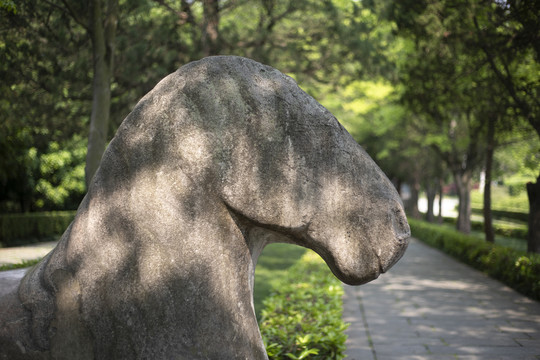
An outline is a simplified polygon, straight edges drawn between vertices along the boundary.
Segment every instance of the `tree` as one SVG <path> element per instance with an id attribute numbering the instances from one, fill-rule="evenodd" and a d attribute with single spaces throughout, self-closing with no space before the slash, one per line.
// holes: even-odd
<path id="1" fill-rule="evenodd" d="M 0 10 L 0 58 L 1 95 L 0 102 L 1 124 L 3 136 L 0 140 L 2 149 L 6 151 L 2 153 L 0 164 L 0 199 L 2 211 L 27 211 L 40 209 L 35 198 L 45 196 L 35 188 L 40 179 L 47 179 L 48 174 L 41 174 L 40 160 L 50 152 L 49 142 L 61 144 L 72 139 L 75 134 L 85 132 L 86 124 L 84 116 L 89 112 L 89 86 L 86 38 L 70 17 L 59 8 L 44 2 L 21 1 L 17 3 L 16 12 Z M 84 193 L 72 193 L 75 198 L 81 198 Z"/>
<path id="2" fill-rule="evenodd" d="M 106 0 L 104 5 L 101 0 L 90 0 L 89 5 L 89 11 L 90 15 L 89 24 L 86 28 L 91 38 L 93 55 L 92 106 L 85 171 L 86 185 L 88 186 L 98 167 L 108 139 L 108 132 L 111 98 L 111 81 L 113 74 L 116 29 L 118 21 L 118 0 Z M 78 20 L 81 15 L 71 11 L 73 17 Z M 82 18 L 78 23 L 83 24 Z"/>
<path id="3" fill-rule="evenodd" d="M 402 82 L 406 85 L 402 100 L 417 118 L 416 126 L 418 132 L 425 134 L 424 144 L 430 146 L 453 174 L 459 199 L 457 229 L 466 233 L 470 232 L 471 226 L 470 220 L 471 214 L 470 194 L 474 172 L 478 170 L 482 160 L 482 137 L 485 121 L 475 109 L 475 84 L 468 72 L 468 58 L 459 54 L 461 44 L 449 40 L 445 41 L 438 38 L 444 23 L 435 23 L 431 37 L 426 39 L 417 38 L 412 52 L 407 57 L 408 61 L 402 67 Z M 437 22 L 437 17 L 428 12 L 426 18 L 420 18 L 421 21 Z M 432 11 L 439 12 L 438 8 Z"/>
<path id="4" fill-rule="evenodd" d="M 498 118 L 490 117 L 488 120 L 488 128 L 486 140 L 487 145 L 486 148 L 485 175 L 485 181 L 483 203 L 484 227 L 485 238 L 487 242 L 495 243 L 495 232 L 494 234 L 491 206 L 491 187 L 492 177 L 493 157 L 495 149 L 495 125 Z"/>
<path id="5" fill-rule="evenodd" d="M 538 58 L 538 15 L 538 6 L 526 1 L 497 2 L 488 0 L 478 0 L 471 3 L 457 0 L 440 0 L 432 2 L 394 2 L 392 15 L 398 25 L 399 33 L 414 42 L 416 51 L 411 56 L 419 60 L 408 65 L 406 82 L 411 85 L 415 78 L 421 81 L 409 86 L 418 88 L 428 80 L 427 91 L 413 89 L 405 101 L 416 107 L 416 111 L 435 122 L 451 114 L 453 118 L 447 122 L 456 124 L 458 118 L 465 118 L 468 125 L 471 145 L 480 141 L 488 148 L 487 152 L 471 148 L 472 152 L 465 152 L 465 157 L 453 156 L 453 160 L 447 156 L 447 162 L 453 170 L 458 190 L 473 175 L 468 171 L 457 170 L 465 164 L 461 160 L 474 161 L 476 167 L 485 153 L 488 168 L 495 140 L 501 136 L 500 129 L 511 129 L 511 126 L 496 126 L 496 123 L 506 124 L 515 122 L 518 117 L 526 118 L 533 127 L 537 127 L 538 99 L 538 62 L 531 59 L 535 53 Z M 489 191 L 486 191 L 486 238 L 490 241 Z M 458 219 L 458 228 L 467 231 L 467 224 Z M 460 205 L 460 213 L 469 211 L 465 205 Z M 430 79 L 426 72 L 437 74 Z M 460 191 L 460 201 L 466 194 Z M 416 65 L 420 60 L 421 66 Z"/>
<path id="6" fill-rule="evenodd" d="M 380 5 L 371 1 L 359 2 L 344 0 L 202 1 L 139 0 L 119 3 L 115 0 L 77 2 L 69 0 L 50 0 L 43 2 L 24 0 L 14 12 L 3 7 L 1 51 L 9 60 L 0 64 L 2 94 L 0 109 L 9 121 L 9 139 L 4 147 L 16 156 L 22 174 L 15 177 L 6 170 L 5 190 L 0 191 L 0 196 L 12 199 L 24 193 L 25 210 L 61 206 L 58 199 L 72 199 L 62 189 L 78 192 L 79 186 L 68 186 L 58 179 L 71 173 L 60 164 L 79 168 L 79 147 L 73 145 L 73 139 L 88 138 L 86 181 L 90 179 L 110 136 L 136 102 L 162 78 L 183 64 L 209 54 L 233 54 L 250 57 L 280 69 L 294 77 L 304 89 L 328 106 L 368 148 L 373 150 L 395 178 L 407 172 L 396 170 L 402 165 L 389 160 L 389 152 L 401 153 L 393 142 L 383 142 L 388 148 L 373 145 L 364 134 L 372 134 L 366 129 L 356 131 L 358 123 L 385 118 L 384 110 L 374 110 L 359 117 L 357 112 L 352 110 L 365 91 L 384 92 L 397 78 L 394 65 L 401 45 L 395 42 L 390 22 L 379 20 L 375 14 Z M 25 178 L 25 190 L 14 192 L 14 184 Z M 78 155 L 68 158 L 63 150 L 68 148 Z M 14 164 L 6 162 L 0 164 L 7 169 Z M 391 117 L 388 130 L 398 117 Z M 385 139 L 384 134 L 378 132 L 377 138 Z"/>
<path id="7" fill-rule="evenodd" d="M 220 11 L 220 5 L 218 0 L 202 0 L 203 6 L 204 20 L 202 36 L 202 50 L 205 56 L 217 55 L 220 51 L 219 21 Z"/>
<path id="8" fill-rule="evenodd" d="M 6 46 L 1 48 L 7 61 L 2 64 L 6 90 L 2 95 L 6 118 L 12 118 L 15 126 L 27 126 L 31 133 L 22 149 L 35 148 L 38 163 L 42 155 L 49 150 L 48 141 L 68 146 L 75 133 L 89 136 L 87 158 L 87 181 L 96 169 L 109 137 L 137 100 L 154 86 L 157 81 L 180 65 L 178 56 L 169 56 L 177 43 L 168 41 L 163 44 L 156 34 L 168 33 L 163 28 L 171 22 L 167 18 L 162 22 L 151 16 L 144 16 L 145 21 L 140 22 L 144 11 L 149 14 L 148 2 L 143 0 L 123 6 L 122 19 L 132 20 L 135 15 L 139 21 L 133 21 L 126 27 L 122 27 L 120 35 L 122 60 L 126 60 L 125 55 L 129 53 L 130 58 L 118 72 L 113 65 L 118 14 L 117 1 L 99 2 L 48 1 L 37 4 L 31 1 L 21 2 L 15 14 L 8 11 L 2 19 L 2 33 Z M 139 47 L 133 45 L 140 33 L 149 33 L 140 23 L 153 31 L 152 51 L 134 54 Z M 29 210 L 34 203 L 33 195 L 40 196 L 37 192 L 25 190 L 26 197 L 31 196 L 23 210 Z M 25 179 L 47 176 L 34 169 L 32 174 L 20 175 Z M 111 79 L 116 77 L 123 82 L 113 83 L 114 87 L 111 92 Z M 39 179 L 35 179 L 26 189 L 34 189 Z M 27 180 L 19 179 L 13 183 L 23 183 Z M 132 74 L 142 74 L 135 78 Z M 49 203 L 45 198 L 41 203 Z"/>
<path id="9" fill-rule="evenodd" d="M 491 70 L 502 86 L 511 101 L 511 106 L 517 116 L 521 116 L 526 119 L 540 137 L 540 97 L 539 89 L 540 85 L 540 3 L 533 1 L 510 0 L 503 2 L 481 2 L 484 11 L 474 18 L 474 23 L 479 46 Z M 535 182 L 528 182 L 527 187 L 530 208 L 529 215 L 529 225 L 528 252 L 540 252 L 540 174 Z"/>

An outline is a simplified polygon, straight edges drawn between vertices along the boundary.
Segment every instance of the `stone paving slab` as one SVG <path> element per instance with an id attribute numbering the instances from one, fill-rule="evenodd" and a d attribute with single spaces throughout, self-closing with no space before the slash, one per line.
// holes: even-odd
<path id="1" fill-rule="evenodd" d="M 43 257 L 48 253 L 56 246 L 57 242 L 44 242 L 18 247 L 0 248 L 0 265 L 21 263 L 21 261 L 38 259 Z M 10 292 L 18 285 L 19 281 L 24 275 L 29 268 L 19 269 L 5 271 L 0 271 L 0 296 L 1 296 Z"/>
<path id="2" fill-rule="evenodd" d="M 348 360 L 384 360 L 388 359 L 427 360 L 489 360 L 540 359 L 540 304 L 519 294 L 506 286 L 432 248 L 413 239 L 405 255 L 395 267 L 375 281 L 359 287 L 346 286 L 344 300 L 344 321 L 352 323 L 348 330 L 347 350 Z"/>
<path id="3" fill-rule="evenodd" d="M 28 269 L 27 267 L 23 269 L 18 269 L 6 271 L 0 271 L 0 296 L 7 294 L 14 290 L 18 285 L 20 280 L 24 275 Z"/>

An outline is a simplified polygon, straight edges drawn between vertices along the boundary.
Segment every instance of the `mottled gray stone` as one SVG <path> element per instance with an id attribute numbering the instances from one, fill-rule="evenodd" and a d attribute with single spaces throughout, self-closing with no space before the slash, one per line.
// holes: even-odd
<path id="1" fill-rule="evenodd" d="M 254 268 L 262 247 L 271 242 L 288 242 L 311 248 L 321 255 L 338 278 L 351 285 L 369 282 L 394 264 L 405 250 L 410 233 L 399 196 L 385 175 L 328 111 L 300 89 L 293 80 L 274 69 L 240 57 L 212 57 L 188 64 L 164 79 L 142 99 L 123 122 L 104 155 L 101 165 L 75 218 L 55 249 L 25 276 L 18 289 L 0 300 L 0 352 L 3 358 L 106 359 L 261 359 L 267 358 L 255 318 L 252 299 Z"/>

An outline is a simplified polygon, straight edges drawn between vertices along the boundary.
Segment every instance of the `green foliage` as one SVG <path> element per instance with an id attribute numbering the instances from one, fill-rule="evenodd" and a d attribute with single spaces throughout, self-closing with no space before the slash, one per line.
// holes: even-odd
<path id="1" fill-rule="evenodd" d="M 401 100 L 414 118 L 407 121 L 425 134 L 423 144 L 431 147 L 452 173 L 461 199 L 459 228 L 468 232 L 468 190 L 472 177 L 483 168 L 489 142 L 496 147 L 507 145 L 520 139 L 521 149 L 527 148 L 526 156 L 502 156 L 505 150 L 497 151 L 493 178 L 500 178 L 530 166 L 538 156 L 538 137 L 530 138 L 531 126 L 539 131 L 538 102 L 539 77 L 538 48 L 533 40 L 539 24 L 540 7 L 537 3 L 511 0 L 500 2 L 474 0 L 466 3 L 453 0 L 417 1 L 392 1 L 390 17 L 397 24 L 397 34 L 409 44 L 397 64 L 400 70 L 402 90 Z M 425 176 L 425 167 L 414 167 L 415 158 L 409 168 Z M 488 125 L 492 125 L 495 130 L 494 140 L 488 139 Z M 536 61 L 532 59 L 537 51 Z"/>
<path id="2" fill-rule="evenodd" d="M 502 282 L 520 292 L 536 300 L 540 300 L 540 255 L 528 253 L 497 245 L 488 243 L 472 236 L 465 235 L 459 232 L 436 225 L 416 220 L 408 219 L 413 236 L 432 246 L 440 249 L 452 256 Z"/>
<path id="3" fill-rule="evenodd" d="M 289 244 L 275 243 L 265 247 L 258 260 L 255 273 L 254 298 L 254 303 L 257 319 L 260 320 L 261 314 L 263 307 L 263 300 L 268 297 L 272 293 L 279 289 L 282 284 L 290 279 L 287 277 L 288 269 L 298 261 L 306 251 L 305 248 L 295 245 Z"/>
<path id="4" fill-rule="evenodd" d="M 0 215 L 0 246 L 9 246 L 20 245 L 26 243 L 38 241 L 62 234 L 73 220 L 76 211 L 63 211 L 61 212 L 50 212 L 32 213 L 18 214 Z"/>
<path id="5" fill-rule="evenodd" d="M 331 273 L 326 265 L 318 255 L 310 251 L 305 254 L 302 259 L 289 269 L 287 276 L 277 289 L 275 293 L 264 301 L 265 306 L 260 324 L 261 332 L 270 359 L 340 359 L 344 357 L 346 335 L 344 331 L 348 325 L 344 324 L 341 318 L 343 289 L 341 284 Z"/>
<path id="6" fill-rule="evenodd" d="M 66 142 L 62 146 L 57 142 L 50 142 L 48 148 L 48 152 L 40 156 L 40 172 L 41 176 L 36 185 L 36 191 L 40 195 L 36 202 L 36 208 L 52 208 L 61 209 L 70 208 L 75 209 L 82 198 L 86 189 L 85 184 L 84 161 L 86 153 L 86 141 L 76 134 L 70 141 Z"/>
<path id="7" fill-rule="evenodd" d="M 506 139 L 501 139 L 500 142 L 509 142 L 509 144 L 502 147 L 495 154 L 496 177 L 502 179 L 505 185 L 512 187 L 512 191 L 511 195 L 518 195 L 525 192 L 525 184 L 530 181 L 535 181 L 538 176 L 538 170 L 540 167 L 540 143 L 534 134 L 529 131 L 523 139 L 519 139 L 519 133 L 513 134 L 512 138 Z M 525 195 L 525 204 L 527 202 Z"/>
<path id="8" fill-rule="evenodd" d="M 8 118 L 3 118 L 0 122 L 0 157 L 0 211 L 8 211 L 17 206 L 22 210 L 28 210 L 34 191 L 36 175 L 39 170 L 39 161 L 36 147 L 31 147 L 32 141 L 32 129 L 28 126 L 21 126 Z M 2 200 L 17 201 L 19 204 L 13 205 L 2 204 Z M 2 109 L 2 104 L 0 101 L 0 112 Z"/>
<path id="9" fill-rule="evenodd" d="M 42 177 L 40 161 L 41 156 L 50 152 L 49 143 L 53 142 L 62 147 L 65 142 L 70 142 L 74 134 L 79 134 L 80 138 L 84 138 L 87 119 L 89 112 L 91 83 L 89 73 L 91 58 L 88 44 L 84 38 L 82 28 L 70 17 L 53 3 L 43 2 L 17 1 L 17 12 L 5 13 L 0 9 L 0 78 L 0 119 L 0 150 L 2 154 L 0 162 L 0 211 L 19 212 L 31 211 L 37 209 L 36 202 L 42 194 L 35 188 L 40 179 L 50 182 L 46 175 Z"/>
<path id="10" fill-rule="evenodd" d="M 474 1 L 467 7 L 450 0 L 418 1 L 275 0 L 271 1 L 220 1 L 218 23 L 219 53 L 246 56 L 273 66 L 294 77 L 305 90 L 330 109 L 393 180 L 414 183 L 446 176 L 441 155 L 456 168 L 460 168 L 464 158 L 474 171 L 483 155 L 483 121 L 495 114 L 501 117 L 497 127 L 497 146 L 511 144 L 495 154 L 494 177 L 505 178 L 514 173 L 534 179 L 539 165 L 538 139 L 530 137 L 530 126 L 525 127 L 523 141 L 515 141 L 514 131 L 525 123 L 538 121 L 538 50 L 532 35 L 538 25 L 538 2 L 509 0 L 505 10 L 501 3 Z M 92 46 L 88 33 L 88 3 L 73 0 L 40 2 L 0 0 L 0 119 L 0 213 L 73 208 L 82 196 L 80 177 L 84 161 L 81 156 L 91 110 L 92 68 Z M 113 77 L 111 85 L 111 120 L 108 132 L 111 136 L 136 102 L 162 78 L 183 64 L 204 57 L 205 15 L 203 1 L 168 2 L 144 0 L 121 0 L 116 34 Z M 523 193 L 521 184 L 514 184 L 511 193 Z M 491 51 L 493 67 L 483 47 Z M 498 68 L 503 77 L 493 74 Z M 515 96 L 507 95 L 512 88 Z"/>
<path id="11" fill-rule="evenodd" d="M 10 12 L 15 13 L 16 13 L 17 9 L 14 1 L 12 0 L 0 0 L 0 8 L 3 8 Z"/>

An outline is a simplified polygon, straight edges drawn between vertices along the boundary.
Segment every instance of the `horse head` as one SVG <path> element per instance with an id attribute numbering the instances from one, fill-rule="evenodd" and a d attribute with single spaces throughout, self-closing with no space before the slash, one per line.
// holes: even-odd
<path id="1" fill-rule="evenodd" d="M 183 68 L 191 81 L 183 82 L 184 102 L 198 121 L 198 132 L 193 132 L 184 158 L 192 158 L 192 148 L 200 149 L 202 143 L 208 166 L 212 170 L 220 198 L 234 214 L 248 220 L 252 226 L 272 231 L 272 236 L 255 236 L 253 240 L 265 243 L 275 241 L 290 242 L 313 249 L 322 257 L 340 280 L 350 284 L 361 284 L 374 279 L 393 265 L 405 251 L 410 231 L 399 195 L 391 183 L 375 163 L 339 123 L 331 113 L 298 87 L 292 79 L 274 69 L 246 59 L 231 57 L 213 57 Z"/>

